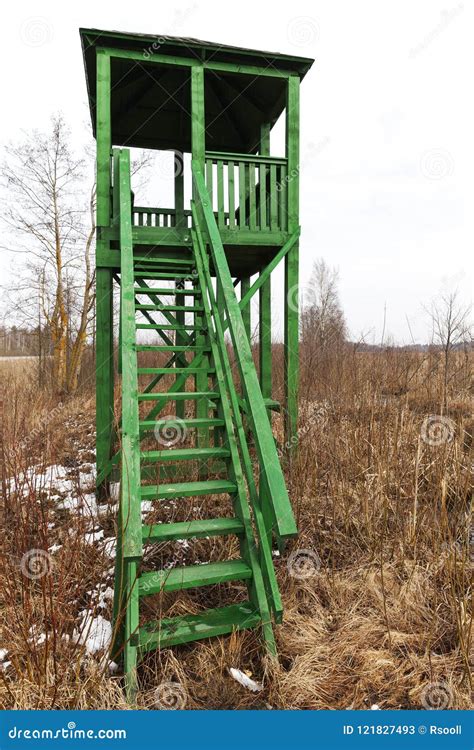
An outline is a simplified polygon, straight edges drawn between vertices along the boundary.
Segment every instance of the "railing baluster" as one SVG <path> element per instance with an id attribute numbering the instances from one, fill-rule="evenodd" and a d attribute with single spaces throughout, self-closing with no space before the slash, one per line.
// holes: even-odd
<path id="1" fill-rule="evenodd" d="M 218 159 L 217 164 L 217 207 L 218 225 L 220 229 L 225 228 L 224 207 L 224 189 L 223 166 L 223 161 Z"/>
<path id="2" fill-rule="evenodd" d="M 288 210 L 287 201 L 287 170 L 285 165 L 282 165 L 280 175 L 279 207 L 279 228 L 281 231 L 285 231 L 287 227 Z"/>
<path id="3" fill-rule="evenodd" d="M 255 164 L 251 163 L 249 166 L 249 190 L 248 194 L 249 204 L 249 226 L 250 230 L 257 230 L 256 211 L 256 197 L 255 174 Z"/>
<path id="4" fill-rule="evenodd" d="M 228 165 L 228 185 L 229 207 L 229 228 L 234 230 L 235 226 L 235 197 L 234 174 L 234 162 L 229 160 Z"/>
<path id="5" fill-rule="evenodd" d="M 266 230 L 267 226 L 267 207 L 266 188 L 266 184 L 267 168 L 265 164 L 259 164 L 259 191 L 260 213 L 260 230 Z"/>
<path id="6" fill-rule="evenodd" d="M 241 230 L 246 228 L 246 179 L 247 164 L 241 161 L 239 164 L 239 226 Z"/>
<path id="7" fill-rule="evenodd" d="M 211 203 L 213 206 L 213 159 L 206 159 L 206 187 L 207 187 Z"/>
<path id="8" fill-rule="evenodd" d="M 277 231 L 279 226 L 278 221 L 278 194 L 277 171 L 277 165 L 273 163 L 270 167 L 270 231 Z"/>

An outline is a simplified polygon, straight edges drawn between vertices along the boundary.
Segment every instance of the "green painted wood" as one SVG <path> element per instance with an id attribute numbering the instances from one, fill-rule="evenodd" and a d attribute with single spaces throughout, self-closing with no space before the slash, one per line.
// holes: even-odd
<path id="1" fill-rule="evenodd" d="M 219 398 L 220 394 L 216 391 L 205 391 L 201 392 L 191 391 L 190 392 L 156 393 L 146 393 L 138 394 L 138 401 L 151 401 L 163 398 L 168 400 L 180 401 L 202 399 L 210 399 L 214 400 Z"/>
<path id="2" fill-rule="evenodd" d="M 141 458 L 143 462 L 150 461 L 181 461 L 206 460 L 212 458 L 227 458 L 231 455 L 228 449 L 216 447 L 206 448 L 171 448 L 166 450 L 154 451 L 142 451 Z"/>
<path id="3" fill-rule="evenodd" d="M 226 560 L 228 561 L 202 564 L 144 573 L 139 577 L 139 590 L 140 596 L 146 596 L 158 593 L 180 590 L 240 580 L 244 581 L 252 577 L 252 572 L 249 566 L 241 560 Z"/>
<path id="4" fill-rule="evenodd" d="M 220 369 L 219 357 L 216 358 L 216 369 L 221 385 L 225 383 L 227 387 L 242 458 L 242 467 L 245 473 L 250 499 L 260 543 L 258 552 L 261 570 L 257 564 L 251 536 L 248 545 L 248 551 L 254 571 L 255 586 L 252 592 L 252 598 L 261 613 L 265 642 L 270 653 L 276 654 L 276 646 L 269 617 L 269 604 L 277 622 L 281 622 L 282 614 L 281 599 L 273 565 L 271 545 L 272 536 L 271 525 L 268 531 L 257 494 L 252 465 L 242 420 L 239 399 L 236 392 L 233 375 L 228 360 L 228 353 L 225 341 L 219 301 L 216 299 L 210 277 L 208 260 L 203 251 L 203 244 L 198 227 L 194 243 L 201 260 L 196 262 L 198 269 L 207 286 L 209 296 L 210 310 L 205 297 L 203 302 L 206 313 L 209 317 L 212 309 L 215 322 L 216 338 L 222 359 L 227 362 L 227 367 Z M 249 524 L 249 518 L 246 504 L 242 500 L 240 505 L 242 516 Z M 240 477 L 242 469 L 238 469 L 236 476 Z M 268 507 L 270 508 L 270 500 L 267 494 Z M 232 439 L 229 443 L 231 450 L 233 445 Z M 264 584 L 265 591 L 261 590 Z"/>
<path id="5" fill-rule="evenodd" d="M 141 650 L 162 649 L 181 644 L 224 635 L 237 631 L 257 627 L 261 621 L 260 615 L 250 601 L 225 607 L 206 610 L 200 613 L 150 622 L 139 630 L 139 642 Z"/>
<path id="6" fill-rule="evenodd" d="M 122 515 L 126 522 L 123 537 L 123 552 L 125 559 L 139 559 L 142 554 L 141 525 L 141 508 L 139 502 L 140 469 L 138 449 L 139 445 L 138 403 L 137 398 L 138 387 L 135 345 L 135 319 L 133 285 L 133 248 L 131 234 L 131 208 L 130 163 L 129 151 L 116 152 L 115 157 L 118 161 L 118 171 L 120 198 L 121 291 L 122 339 L 122 416 L 121 439 L 122 456 L 121 465 L 121 497 Z"/>
<path id="7" fill-rule="evenodd" d="M 146 304 L 135 304 L 135 310 L 145 310 L 161 312 L 166 311 L 173 312 L 177 311 L 190 312 L 198 312 L 203 309 L 199 306 L 168 305 L 162 304 L 158 305 Z"/>
<path id="8" fill-rule="evenodd" d="M 259 292 L 259 372 L 262 395 L 264 399 L 271 399 L 272 393 L 272 338 L 271 305 L 271 275 L 265 281 L 260 287 Z"/>
<path id="9" fill-rule="evenodd" d="M 251 305 L 246 305 L 241 307 L 242 320 L 246 331 L 249 342 L 251 341 Z M 240 289 L 241 293 L 241 302 L 243 298 L 244 299 L 249 290 L 251 285 L 251 281 L 250 277 L 242 277 Z"/>
<path id="10" fill-rule="evenodd" d="M 178 367 L 170 368 L 166 367 L 158 368 L 138 368 L 138 375 L 149 374 L 156 374 L 173 375 L 177 373 L 185 373 L 189 376 L 192 374 L 206 374 L 206 381 L 207 379 L 207 374 L 215 371 L 212 367 L 206 367 L 206 368 L 191 365 L 184 367 Z"/>
<path id="11" fill-rule="evenodd" d="M 202 427 L 206 427 L 223 426 L 224 424 L 223 420 L 213 418 L 209 418 L 187 418 L 177 423 L 182 427 L 192 429 Z M 149 431 L 156 429 L 164 428 L 168 426 L 176 424 L 176 418 L 168 418 L 170 419 L 154 420 L 144 420 L 140 422 L 140 429 Z"/>
<path id="12" fill-rule="evenodd" d="M 212 537 L 217 536 L 238 535 L 244 533 L 244 527 L 241 521 L 236 518 L 217 518 L 208 520 L 202 519 L 191 521 L 172 523 L 166 523 L 151 525 L 143 525 L 142 537 L 144 542 L 161 543 L 175 540 Z"/>
<path id="13" fill-rule="evenodd" d="M 165 322 L 157 324 L 149 324 L 137 323 L 136 328 L 140 330 L 180 330 L 181 328 L 187 330 L 198 330 L 202 328 L 202 326 L 192 325 L 187 324 L 182 326 L 175 324 L 168 324 Z"/>
<path id="14" fill-rule="evenodd" d="M 205 496 L 215 494 L 231 494 L 236 491 L 236 487 L 235 483 L 225 480 L 209 480 L 207 481 L 183 482 L 172 484 L 150 485 L 141 487 L 140 496 L 142 500 L 147 499 L 165 500 L 184 497 Z"/>
<path id="15" fill-rule="evenodd" d="M 186 345 L 150 345 L 136 345 L 136 351 L 145 351 L 168 352 L 187 352 L 206 351 L 210 348 L 206 345 L 204 346 Z"/>
<path id="16" fill-rule="evenodd" d="M 285 361 L 284 376 L 286 409 L 285 436 L 288 445 L 295 446 L 297 441 L 299 360 L 299 313 L 298 309 L 299 257 L 298 246 L 296 242 L 285 257 L 285 298 L 284 343 Z M 287 107 L 286 150 L 288 165 L 288 174 L 292 176 L 288 183 L 288 228 L 292 233 L 298 229 L 299 199 L 299 77 L 291 76 L 288 81 Z"/>
<path id="17" fill-rule="evenodd" d="M 196 297 L 201 296 L 201 291 L 198 289 L 188 289 L 176 287 L 172 288 L 158 288 L 152 287 L 146 288 L 140 287 L 134 287 L 135 295 L 150 295 L 150 289 L 154 295 L 174 296 L 191 296 Z"/>
<path id="18" fill-rule="evenodd" d="M 280 544 L 297 534 L 296 526 L 277 453 L 273 436 L 268 419 L 240 309 L 235 294 L 232 281 L 218 229 L 208 198 L 202 173 L 198 164 L 193 161 L 193 175 L 199 199 L 199 206 L 209 238 L 213 262 L 223 293 L 223 298 L 234 348 L 239 354 L 237 362 L 252 425 L 252 430 L 260 462 L 269 487 L 274 515 L 275 531 Z"/>

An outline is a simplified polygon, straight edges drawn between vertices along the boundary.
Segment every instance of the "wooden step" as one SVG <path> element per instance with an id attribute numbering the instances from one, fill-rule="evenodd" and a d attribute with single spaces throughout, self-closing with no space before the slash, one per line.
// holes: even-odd
<path id="1" fill-rule="evenodd" d="M 161 392 L 139 393 L 138 398 L 139 401 L 156 401 L 158 400 L 175 401 L 198 400 L 203 399 L 216 400 L 220 399 L 220 393 L 213 391 L 191 391 L 189 392 L 181 391 L 175 392 Z"/>
<path id="2" fill-rule="evenodd" d="M 143 270 L 137 270 L 133 273 L 135 278 L 145 280 L 149 278 L 164 280 L 187 279 L 191 281 L 194 277 L 198 278 L 196 274 L 180 272 L 158 271 L 148 271 L 141 269 Z"/>
<path id="3" fill-rule="evenodd" d="M 201 291 L 198 289 L 165 288 L 143 287 L 134 287 L 134 293 L 137 295 L 150 295 L 148 294 L 168 295 L 177 296 L 175 295 L 196 296 L 201 296 Z"/>
<path id="4" fill-rule="evenodd" d="M 206 346 L 188 345 L 136 345 L 136 351 L 145 351 L 168 352 L 186 352 L 188 351 L 193 352 L 210 351 L 210 345 Z"/>
<path id="5" fill-rule="evenodd" d="M 149 525 L 144 525 L 142 531 L 142 537 L 144 542 L 149 542 L 158 543 L 181 539 L 206 538 L 204 537 L 235 535 L 244 533 L 244 527 L 241 521 L 236 518 L 214 518 L 216 519 L 190 521 L 173 523 L 168 523 Z"/>
<path id="6" fill-rule="evenodd" d="M 201 613 L 164 619 L 147 623 L 139 629 L 137 643 L 143 651 L 159 648 L 163 649 L 176 645 L 222 635 L 249 628 L 257 627 L 260 623 L 260 615 L 250 602 L 246 601 L 242 603 L 220 608 L 206 610 Z"/>
<path id="7" fill-rule="evenodd" d="M 140 431 L 151 431 L 169 428 L 174 426 L 178 429 L 183 428 L 193 429 L 203 427 L 222 427 L 226 424 L 223 419 L 213 418 L 192 418 L 184 419 L 173 417 L 174 418 L 155 420 L 144 420 L 139 422 Z"/>
<path id="8" fill-rule="evenodd" d="M 205 332 L 206 326 L 201 325 L 185 324 L 181 325 L 177 324 L 169 324 L 165 322 L 159 324 L 141 323 L 136 323 L 136 328 L 140 330 L 157 330 L 161 331 L 176 330 L 180 331 L 183 330 L 197 330 Z"/>
<path id="9" fill-rule="evenodd" d="M 231 494 L 236 492 L 237 486 L 235 483 L 228 480 L 209 480 L 205 481 L 184 482 L 168 484 L 141 486 L 140 493 L 141 500 L 146 500 L 150 499 L 159 500 L 165 500 L 185 497 L 204 496 L 216 494 Z"/>
<path id="10" fill-rule="evenodd" d="M 174 367 L 151 368 L 137 368 L 137 375 L 150 374 L 175 375 L 187 372 L 190 375 L 198 373 L 214 373 L 215 369 L 211 367 L 195 367 L 191 366 L 183 367 Z"/>
<path id="11" fill-rule="evenodd" d="M 134 255 L 134 265 L 136 266 L 143 263 L 148 265 L 154 266 L 162 264 L 167 265 L 185 266 L 193 269 L 193 257 L 183 258 L 153 257 L 154 256 L 142 256 Z"/>
<path id="12" fill-rule="evenodd" d="M 153 571 L 142 574 L 139 579 L 139 596 L 151 595 L 162 592 L 166 592 L 198 587 L 239 580 L 249 580 L 252 576 L 252 569 L 242 560 L 238 559 L 190 566 L 178 567 L 166 570 Z"/>
<path id="13" fill-rule="evenodd" d="M 149 311 L 162 312 L 166 311 L 175 312 L 181 311 L 186 312 L 203 312 L 203 308 L 199 306 L 170 305 L 160 304 L 162 305 L 144 304 L 135 304 L 135 309 L 138 311 Z"/>
<path id="14" fill-rule="evenodd" d="M 209 448 L 172 448 L 160 451 L 145 451 L 141 452 L 141 459 L 143 463 L 148 462 L 191 461 L 202 461 L 210 459 L 224 459 L 230 457 L 230 451 L 224 448 L 211 447 Z"/>

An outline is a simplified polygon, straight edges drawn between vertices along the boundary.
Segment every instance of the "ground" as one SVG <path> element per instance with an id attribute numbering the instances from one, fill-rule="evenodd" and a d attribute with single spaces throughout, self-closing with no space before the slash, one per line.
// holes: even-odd
<path id="1" fill-rule="evenodd" d="M 340 362 L 329 362 L 324 372 L 302 371 L 299 453 L 290 461 L 283 442 L 281 415 L 274 415 L 274 434 L 280 442 L 289 490 L 300 531 L 299 538 L 275 561 L 285 609 L 284 623 L 276 628 L 279 658 L 277 663 L 267 661 L 257 632 L 247 632 L 148 655 L 140 671 L 139 707 L 301 709 L 469 708 L 471 695 L 470 662 L 472 655 L 470 475 L 472 467 L 469 381 L 461 361 L 453 378 L 447 411 L 442 409 L 439 395 L 440 369 L 421 355 L 346 351 Z M 107 649 L 110 640 L 115 532 L 116 490 L 108 500 L 98 503 L 94 493 L 94 394 L 86 387 L 75 397 L 60 398 L 47 389 L 38 390 L 34 369 L 11 364 L 0 371 L 3 539 L 1 583 L 0 702 L 1 708 L 126 708 L 119 666 L 111 662 Z M 170 553 L 189 562 L 190 551 L 177 547 Z M 181 606 L 200 606 L 191 593 Z"/>

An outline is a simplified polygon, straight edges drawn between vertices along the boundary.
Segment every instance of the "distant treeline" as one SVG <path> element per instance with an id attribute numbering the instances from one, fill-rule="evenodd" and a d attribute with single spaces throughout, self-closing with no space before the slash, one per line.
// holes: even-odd
<path id="1" fill-rule="evenodd" d="M 4 326 L 0 326 L 0 356 L 44 356 L 50 353 L 51 349 L 51 342 L 48 329 L 39 327 L 31 328 L 13 326 L 9 327 Z"/>

